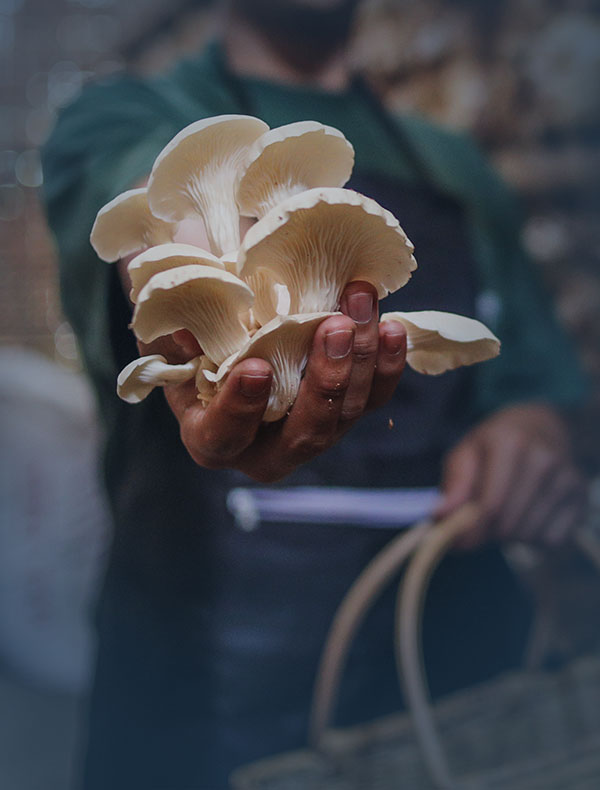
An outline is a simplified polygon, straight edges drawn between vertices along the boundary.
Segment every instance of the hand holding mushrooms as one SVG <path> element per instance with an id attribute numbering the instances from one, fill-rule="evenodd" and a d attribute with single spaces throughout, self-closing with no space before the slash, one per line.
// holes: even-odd
<path id="1" fill-rule="evenodd" d="M 157 157 L 146 189 L 129 191 L 100 210 L 90 238 L 100 258 L 111 262 L 140 249 L 128 266 L 134 310 L 131 326 L 143 348 L 156 352 L 129 364 L 118 377 L 118 394 L 130 403 L 140 402 L 156 386 L 167 386 L 167 399 L 180 422 L 183 441 L 196 462 L 209 468 L 236 468 L 261 481 L 277 480 L 331 445 L 366 411 L 386 403 L 400 378 L 405 359 L 418 372 L 436 374 L 498 355 L 500 341 L 479 321 L 436 311 L 378 314 L 378 300 L 406 284 L 417 266 L 412 245 L 396 218 L 373 200 L 343 187 L 352 173 L 353 148 L 340 132 L 312 121 L 269 130 L 261 120 L 244 116 L 220 116 L 192 124 L 180 132 Z M 185 220 L 203 223 L 211 250 L 176 242 L 178 225 Z M 257 219 L 242 240 L 239 229 L 241 215 Z"/>

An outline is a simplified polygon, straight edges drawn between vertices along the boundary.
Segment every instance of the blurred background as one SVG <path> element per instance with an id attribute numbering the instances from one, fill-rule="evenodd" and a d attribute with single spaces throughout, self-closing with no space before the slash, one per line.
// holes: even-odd
<path id="1" fill-rule="evenodd" d="M 87 80 L 126 68 L 143 73 L 159 72 L 179 57 L 197 53 L 214 32 L 214 14 L 209 0 L 0 0 L 0 262 L 2 269 L 0 300 L 1 415 L 0 630 L 0 787 L 18 790 L 66 788 L 73 768 L 74 746 L 81 734 L 80 715 L 84 706 L 93 643 L 85 618 L 101 569 L 107 538 L 107 518 L 95 471 L 97 442 L 92 399 L 81 374 L 74 337 L 60 310 L 53 248 L 38 199 L 42 176 L 38 151 L 60 109 L 74 99 Z M 520 193 L 527 216 L 522 239 L 554 297 L 558 315 L 574 341 L 592 384 L 591 400 L 575 421 L 578 455 L 592 479 L 600 476 L 600 189 L 600 4 L 595 0 L 366 0 L 356 33 L 353 58 L 374 78 L 394 111 L 416 110 L 448 126 L 473 133 L 503 176 Z M 583 625 L 596 620 L 586 616 L 600 601 L 574 559 L 564 557 L 561 596 L 580 602 L 579 631 L 561 630 L 565 651 L 592 638 Z"/>

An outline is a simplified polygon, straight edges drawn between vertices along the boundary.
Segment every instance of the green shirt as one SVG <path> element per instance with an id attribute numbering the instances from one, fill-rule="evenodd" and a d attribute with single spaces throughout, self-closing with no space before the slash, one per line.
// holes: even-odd
<path id="1" fill-rule="evenodd" d="M 424 169 L 433 186 L 459 201 L 465 209 L 483 291 L 481 303 L 492 308 L 481 316 L 502 341 L 502 353 L 497 360 L 477 366 L 473 417 L 481 416 L 512 402 L 538 400 L 569 407 L 582 398 L 583 379 L 566 335 L 557 325 L 550 305 L 521 247 L 519 213 L 514 199 L 470 140 L 412 115 L 389 119 L 404 140 L 401 147 L 367 104 L 363 94 L 353 90 L 340 94 L 246 79 L 237 81 L 254 113 L 273 126 L 310 118 L 337 127 L 346 134 L 355 147 L 357 169 L 398 179 L 399 183 L 421 179 Z M 85 364 L 96 386 L 103 415 L 108 421 L 120 405 L 114 391 L 118 370 L 109 339 L 108 287 L 111 267 L 97 259 L 88 240 L 97 209 L 148 174 L 158 152 L 185 125 L 206 116 L 243 111 L 239 94 L 227 76 L 219 46 L 211 45 L 198 59 L 182 61 L 168 76 L 147 80 L 122 75 L 87 86 L 80 98 L 62 113 L 43 153 L 45 199 L 49 221 L 59 252 L 61 288 L 65 312 L 79 339 Z"/>

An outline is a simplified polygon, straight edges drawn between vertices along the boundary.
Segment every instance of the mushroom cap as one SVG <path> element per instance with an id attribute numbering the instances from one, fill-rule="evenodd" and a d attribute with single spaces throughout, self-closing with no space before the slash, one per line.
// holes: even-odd
<path id="1" fill-rule="evenodd" d="M 414 312 L 391 312 L 381 315 L 381 322 L 398 321 L 403 324 L 407 332 L 407 362 L 414 369 L 423 374 L 437 375 L 464 365 L 470 365 L 496 357 L 500 352 L 500 341 L 485 325 L 478 320 L 455 314 L 441 311 L 418 311 Z"/>
<path id="2" fill-rule="evenodd" d="M 417 265 L 412 253 L 414 248 L 394 216 L 375 201 L 351 190 L 336 188 L 319 188 L 309 190 L 285 200 L 248 230 L 238 253 L 238 273 L 246 279 L 262 268 L 269 270 L 275 280 L 287 286 L 290 294 L 290 314 L 338 310 L 342 290 L 349 281 L 362 280 L 371 283 L 381 298 L 405 285 Z"/>
<path id="3" fill-rule="evenodd" d="M 189 244 L 170 243 L 156 246 L 149 249 L 132 259 L 127 267 L 131 282 L 130 300 L 136 302 L 140 292 L 146 283 L 157 273 L 181 266 L 194 264 L 212 266 L 224 271 L 225 267 L 221 260 L 207 251 Z"/>
<path id="4" fill-rule="evenodd" d="M 143 248 L 172 241 L 176 228 L 176 224 L 162 220 L 152 214 L 149 207 L 146 187 L 127 191 L 119 195 L 101 208 L 96 217 L 90 236 L 90 241 L 98 256 L 104 261 L 114 262 Z"/>
<path id="5" fill-rule="evenodd" d="M 267 131 L 256 140 L 248 152 L 244 173 L 240 180 L 237 196 L 238 205 L 241 216 L 262 217 L 284 199 L 308 189 L 319 187 L 341 187 L 349 180 L 354 164 L 354 148 L 339 130 L 314 121 L 304 121 L 289 124 Z"/>
<path id="6" fill-rule="evenodd" d="M 148 198 L 152 212 L 160 218 L 173 222 L 195 215 L 203 217 L 212 250 L 218 256 L 237 248 L 239 241 L 239 218 L 235 198 L 240 171 L 250 145 L 269 128 L 262 120 L 244 115 L 220 115 L 192 123 L 177 134 L 159 154 L 152 169 L 148 185 Z"/>
<path id="7" fill-rule="evenodd" d="M 234 365 L 248 358 L 260 358 L 268 361 L 273 369 L 273 380 L 267 408 L 262 421 L 271 422 L 280 419 L 287 413 L 296 399 L 303 371 L 317 326 L 325 319 L 338 313 L 323 312 L 321 313 L 284 316 L 278 316 L 260 328 L 242 348 L 223 362 L 215 374 L 206 376 L 218 386 L 228 374 Z"/>
<path id="8" fill-rule="evenodd" d="M 234 275 L 211 266 L 191 264 L 160 272 L 151 277 L 139 294 L 131 325 L 137 337 L 143 342 L 148 343 L 161 336 L 183 329 L 190 330 L 208 357 L 218 364 L 240 348 L 248 340 L 248 331 L 240 319 L 240 314 L 247 312 L 253 301 L 254 295 L 251 289 Z"/>
<path id="9" fill-rule="evenodd" d="M 156 386 L 162 386 L 173 383 L 181 383 L 194 378 L 201 358 L 196 358 L 184 364 L 170 365 L 163 355 L 149 355 L 134 360 L 121 371 L 117 379 L 117 393 L 121 399 L 129 403 L 138 403 L 145 399 Z"/>

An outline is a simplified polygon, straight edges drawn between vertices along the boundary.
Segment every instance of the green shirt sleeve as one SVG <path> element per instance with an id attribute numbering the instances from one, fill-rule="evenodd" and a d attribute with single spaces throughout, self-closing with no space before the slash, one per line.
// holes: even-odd
<path id="1" fill-rule="evenodd" d="M 99 261 L 90 245 L 89 236 L 97 211 L 119 193 L 133 186 L 149 173 L 156 155 L 178 130 L 188 122 L 154 85 L 128 77 L 88 86 L 77 101 L 63 111 L 42 153 L 44 173 L 44 197 L 49 225 L 54 236 L 58 254 L 61 295 L 64 311 L 78 338 L 84 363 L 95 385 L 102 407 L 115 398 L 116 363 L 111 345 L 109 306 L 109 283 L 115 275 L 114 265 Z"/>

